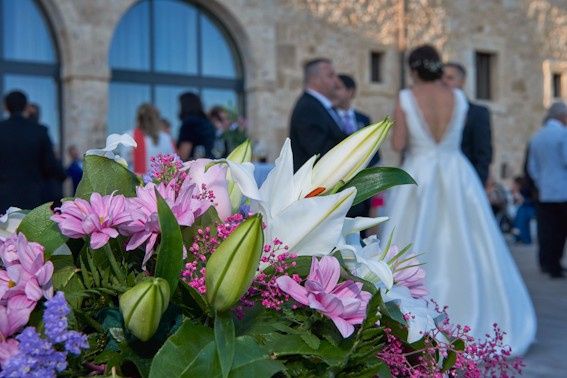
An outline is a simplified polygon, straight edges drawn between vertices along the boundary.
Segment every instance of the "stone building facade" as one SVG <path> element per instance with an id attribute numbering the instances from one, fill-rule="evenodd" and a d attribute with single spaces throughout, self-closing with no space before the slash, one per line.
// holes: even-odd
<path id="1" fill-rule="evenodd" d="M 220 21 L 234 40 L 243 63 L 245 105 L 243 110 L 250 122 L 251 136 L 267 145 L 271 157 L 277 155 L 279 147 L 286 136 L 290 111 L 302 88 L 302 63 L 311 57 L 326 56 L 334 60 L 338 72 L 352 73 L 360 85 L 356 105 L 377 120 L 391 113 L 404 75 L 401 64 L 403 52 L 423 43 L 431 43 L 441 50 L 445 59 L 461 61 L 470 73 L 466 88 L 469 96 L 475 98 L 477 52 L 489 54 L 490 100 L 480 101 L 492 108 L 494 148 L 493 174 L 519 174 L 527 139 L 541 123 L 545 108 L 555 96 L 567 97 L 567 2 L 563 0 L 355 0 L 187 0 L 206 9 Z M 66 145 L 73 143 L 85 148 L 104 144 L 109 84 L 111 77 L 108 53 L 114 30 L 123 16 L 138 0 L 37 0 L 45 13 L 59 51 L 63 140 Z M 386 145 L 384 151 L 386 163 L 395 164 L 396 158 Z M 372 69 L 378 70 L 379 80 L 371 81 Z M 374 69 L 370 63 L 373 52 L 375 59 Z"/>

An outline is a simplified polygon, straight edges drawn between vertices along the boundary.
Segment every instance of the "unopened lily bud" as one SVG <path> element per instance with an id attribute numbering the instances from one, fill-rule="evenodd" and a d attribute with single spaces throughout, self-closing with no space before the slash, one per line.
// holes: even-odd
<path id="1" fill-rule="evenodd" d="M 348 137 L 328 152 L 317 162 L 313 168 L 311 185 L 310 189 L 323 188 L 327 191 L 331 190 L 340 181 L 347 182 L 363 169 L 365 168 L 375 154 L 387 135 L 393 124 L 391 120 L 385 118 L 382 122 L 365 127 Z M 310 190 L 303 194 L 309 194 Z"/>
<path id="2" fill-rule="evenodd" d="M 264 241 L 261 215 L 257 214 L 251 217 L 238 226 L 217 248 L 206 263 L 206 286 L 207 290 L 206 297 L 209 304 L 217 311 L 223 311 L 232 307 L 248 290 L 258 268 Z"/>
<path id="3" fill-rule="evenodd" d="M 159 325 L 162 316 L 168 306 L 170 298 L 170 289 L 166 280 L 157 277 L 142 281 L 135 286 L 124 293 L 119 300 L 120 309 L 122 313 L 126 327 L 139 339 L 143 341 L 149 340 L 155 333 Z"/>
<path id="4" fill-rule="evenodd" d="M 250 140 L 247 140 L 241 144 L 237 147 L 228 155 L 226 159 L 239 164 L 250 162 L 252 157 L 252 146 Z M 242 197 L 242 193 L 238 187 L 233 180 L 229 171 L 227 174 L 228 190 L 229 195 L 231 204 L 233 210 L 239 208 Z"/>

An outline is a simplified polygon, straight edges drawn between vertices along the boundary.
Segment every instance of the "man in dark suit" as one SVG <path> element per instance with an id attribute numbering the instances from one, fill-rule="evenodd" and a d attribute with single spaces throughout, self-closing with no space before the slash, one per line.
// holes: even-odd
<path id="1" fill-rule="evenodd" d="M 0 213 L 2 214 L 11 206 L 27 209 L 32 209 L 41 204 L 41 190 L 43 180 L 50 177 L 56 177 L 61 173 L 54 155 L 52 145 L 45 128 L 41 127 L 26 118 L 22 114 L 27 104 L 27 99 L 24 93 L 18 91 L 14 91 L 5 96 L 4 103 L 6 110 L 10 113 L 10 117 L 0 123 L 0 132 L 2 136 L 0 140 Z"/>
<path id="2" fill-rule="evenodd" d="M 341 119 L 344 133 L 349 135 L 370 124 L 371 122 L 370 117 L 354 108 L 353 103 L 356 93 L 356 82 L 352 76 L 345 74 L 338 74 L 339 82 L 335 97 L 335 104 Z M 348 212 L 347 216 L 351 217 L 364 216 L 369 216 L 370 210 L 370 200 L 369 200 L 354 206 Z M 367 166 L 374 166 L 379 162 L 380 156 L 378 151 Z"/>
<path id="3" fill-rule="evenodd" d="M 332 103 L 338 83 L 338 80 L 331 61 L 325 58 L 319 58 L 307 62 L 304 66 L 304 91 L 294 106 L 290 121 L 290 138 L 294 161 L 294 170 L 297 171 L 308 159 L 317 154 L 323 155 L 348 136 L 341 130 L 341 122 L 338 114 Z"/>
<path id="4" fill-rule="evenodd" d="M 483 185 L 485 185 L 489 174 L 489 169 L 492 159 L 491 122 L 490 112 L 487 107 L 476 104 L 469 101 L 469 107 L 465 125 L 463 132 L 461 147 L 464 154 L 468 158 L 475 169 Z M 444 65 L 443 72 L 443 81 L 452 88 L 463 89 L 466 78 L 466 70 L 460 63 L 450 62 Z"/>

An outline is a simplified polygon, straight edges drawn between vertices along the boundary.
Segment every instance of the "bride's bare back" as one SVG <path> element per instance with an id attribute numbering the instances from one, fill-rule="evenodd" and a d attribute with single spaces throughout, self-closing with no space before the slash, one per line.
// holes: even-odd
<path id="1" fill-rule="evenodd" d="M 428 131 L 437 144 L 441 142 L 452 120 L 455 104 L 455 99 L 452 89 L 439 82 L 432 82 L 430 83 L 420 83 L 413 86 L 411 90 L 416 102 L 418 108 L 423 118 L 424 126 L 428 128 Z"/>

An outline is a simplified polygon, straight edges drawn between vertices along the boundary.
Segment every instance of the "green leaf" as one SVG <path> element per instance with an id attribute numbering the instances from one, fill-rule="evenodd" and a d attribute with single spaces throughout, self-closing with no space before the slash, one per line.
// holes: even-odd
<path id="1" fill-rule="evenodd" d="M 360 172 L 342 187 L 340 191 L 353 187 L 357 188 L 357 193 L 352 205 L 356 205 L 370 198 L 376 194 L 394 186 L 410 184 L 417 184 L 410 175 L 401 169 L 390 167 L 373 167 L 365 169 Z"/>
<path id="2" fill-rule="evenodd" d="M 155 272 L 155 276 L 163 278 L 169 283 L 171 294 L 174 294 L 178 284 L 180 273 L 183 267 L 183 262 L 182 255 L 183 247 L 182 238 L 179 226 L 173 213 L 167 204 L 156 189 L 158 213 L 161 235 L 161 239 L 157 254 L 157 259 Z"/>
<path id="3" fill-rule="evenodd" d="M 227 378 L 231 369 L 235 353 L 235 331 L 234 324 L 231 312 L 228 311 L 223 313 L 217 313 L 215 319 L 214 328 L 215 344 L 223 378 Z"/>
<path id="4" fill-rule="evenodd" d="M 200 364 L 199 359 L 209 358 L 211 370 L 213 370 L 214 359 L 216 359 L 216 354 L 213 330 L 204 326 L 195 324 L 186 319 L 176 333 L 167 339 L 167 340 L 154 357 L 151 367 L 149 377 L 152 378 L 160 378 L 189 377 Z M 206 374 L 207 378 L 213 374 Z"/>
<path id="5" fill-rule="evenodd" d="M 318 349 L 314 349 L 307 345 L 300 335 L 292 334 L 284 335 L 275 333 L 264 336 L 263 348 L 276 357 L 297 355 L 302 356 L 309 356 L 317 358 L 322 361 L 331 366 L 336 366 L 341 365 L 344 361 L 348 351 L 338 346 L 334 346 L 326 340 L 322 340 Z"/>
<path id="6" fill-rule="evenodd" d="M 52 281 L 53 287 L 55 291 L 62 290 L 68 284 L 71 279 L 76 273 L 77 269 L 73 266 L 65 266 L 65 267 L 55 270 L 52 277 Z"/>
<path id="7" fill-rule="evenodd" d="M 73 257 L 70 255 L 54 255 L 49 258 L 49 260 L 53 263 L 54 267 L 55 272 L 56 271 L 70 266 L 71 267 L 75 268 Z"/>
<path id="8" fill-rule="evenodd" d="M 264 377 L 268 378 L 280 371 L 284 371 L 285 367 L 281 362 L 272 360 L 260 347 L 252 337 L 248 336 L 241 336 L 236 339 L 236 351 L 232 368 L 228 377 L 235 378 L 246 378 L 251 377 L 260 378 Z"/>
<path id="9" fill-rule="evenodd" d="M 321 340 L 316 336 L 312 333 L 308 331 L 304 331 L 299 333 L 300 336 L 305 343 L 311 348 L 316 350 L 319 348 Z"/>
<path id="10" fill-rule="evenodd" d="M 83 175 L 76 192 L 76 196 L 81 198 L 88 199 L 93 192 L 97 192 L 103 195 L 109 195 L 116 191 L 118 194 L 122 194 L 126 196 L 136 196 L 135 188 L 140 182 L 136 175 L 120 164 L 113 160 L 101 156 L 91 155 L 85 156 L 83 164 Z"/>
<path id="11" fill-rule="evenodd" d="M 54 214 L 50 208 L 52 203 L 50 202 L 38 207 L 29 212 L 24 218 L 18 227 L 18 231 L 23 233 L 29 241 L 37 242 L 45 248 L 45 256 L 47 260 L 53 252 L 67 241 L 66 237 L 62 235 L 56 223 L 49 218 Z"/>
<path id="12" fill-rule="evenodd" d="M 182 280 L 180 280 L 178 285 L 179 291 L 179 303 L 177 303 L 179 306 L 189 308 L 192 310 L 196 308 L 202 313 L 206 313 L 208 310 L 207 305 L 204 299 L 200 293 L 195 289 Z M 191 306 L 193 301 L 197 306 Z"/>

